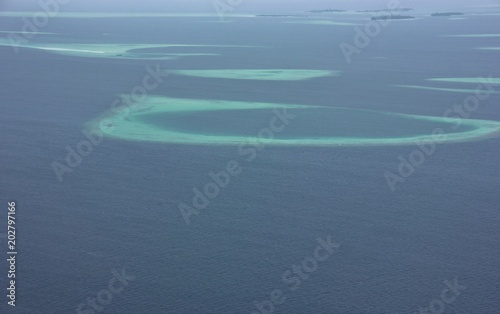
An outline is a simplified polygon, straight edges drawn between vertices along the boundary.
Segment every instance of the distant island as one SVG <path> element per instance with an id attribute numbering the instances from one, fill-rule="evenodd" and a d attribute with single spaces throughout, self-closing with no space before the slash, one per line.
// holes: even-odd
<path id="1" fill-rule="evenodd" d="M 413 19 L 416 17 L 411 16 L 393 15 L 384 15 L 382 16 L 372 17 L 371 20 L 396 20 L 409 19 Z"/>
<path id="2" fill-rule="evenodd" d="M 316 10 L 306 11 L 309 13 L 337 13 L 346 12 L 346 10 L 330 9 L 324 9 L 320 10 Z"/>
<path id="3" fill-rule="evenodd" d="M 362 13 L 374 13 L 389 12 L 393 11 L 398 12 L 403 12 L 412 11 L 415 9 L 409 8 L 398 8 L 391 10 L 387 9 L 377 10 L 365 10 L 357 11 L 355 12 Z"/>
<path id="4" fill-rule="evenodd" d="M 430 15 L 433 16 L 442 16 L 446 17 L 453 16 L 459 16 L 464 15 L 464 13 L 458 12 L 445 12 L 443 13 L 434 13 Z"/>
<path id="5" fill-rule="evenodd" d="M 261 14 L 259 15 L 255 15 L 255 17 L 309 17 L 306 15 L 288 15 L 272 14 Z"/>

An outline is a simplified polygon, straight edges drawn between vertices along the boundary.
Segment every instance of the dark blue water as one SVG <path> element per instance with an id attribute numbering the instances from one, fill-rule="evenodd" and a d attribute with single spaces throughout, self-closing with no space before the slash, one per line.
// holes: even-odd
<path id="1" fill-rule="evenodd" d="M 274 313 L 414 313 L 439 298 L 447 280 L 458 279 L 467 288 L 445 309 L 446 313 L 500 313 L 500 276 L 499 139 L 441 145 L 392 193 L 383 175 L 387 171 L 397 173 L 399 155 L 407 159 L 417 146 L 357 147 L 266 147 L 250 162 L 233 146 L 170 145 L 105 139 L 70 173 L 64 173 L 64 182 L 59 182 L 51 166 L 54 161 L 64 162 L 68 145 L 74 148 L 84 138 L 82 125 L 108 109 L 118 94 L 126 94 L 144 78 L 146 66 L 159 64 L 166 69 L 269 68 L 296 68 L 344 71 L 341 77 L 294 82 L 236 81 L 170 76 L 153 93 L 167 97 L 269 102 L 346 107 L 422 115 L 442 116 L 447 109 L 463 101 L 467 94 L 405 89 L 393 85 L 426 85 L 426 78 L 500 76 L 497 51 L 479 51 L 472 48 L 498 45 L 498 38 L 446 38 L 439 35 L 490 33 L 500 26 L 498 17 L 474 16 L 464 20 L 430 19 L 393 23 L 348 65 L 338 47 L 341 41 L 352 42 L 355 33 L 352 26 L 337 27 L 283 23 L 280 19 L 233 19 L 233 23 L 198 23 L 205 18 L 53 19 L 44 31 L 64 34 L 52 37 L 37 36 L 33 42 L 67 42 L 174 43 L 265 46 L 261 48 L 207 48 L 199 50 L 224 54 L 220 57 L 191 57 L 173 61 L 78 58 L 22 48 L 16 55 L 10 47 L 0 47 L 0 157 L 2 219 L 5 223 L 7 200 L 17 200 L 18 256 L 18 296 L 16 309 L 7 306 L 5 296 L 0 307 L 0 313 L 75 313 L 78 305 L 107 288 L 114 268 L 136 277 L 103 308 L 103 313 L 253 313 L 255 301 L 269 300 L 273 289 L 282 289 L 287 299 L 276 307 Z M 208 172 L 221 172 L 232 159 L 244 168 L 187 226 L 178 209 L 179 202 L 192 205 L 193 190 L 213 181 Z M 317 238 L 329 236 L 342 245 L 292 292 L 281 276 L 314 252 Z M 499 96 L 491 95 L 470 118 L 500 121 Z M 2 18 L 0 26 L 7 31 L 22 28 L 19 18 Z M 6 287 L 7 263 L 2 257 L 1 285 Z M 446 86 L 456 88 L 476 87 L 451 83 Z M 120 35 L 103 37 L 102 32 Z"/>

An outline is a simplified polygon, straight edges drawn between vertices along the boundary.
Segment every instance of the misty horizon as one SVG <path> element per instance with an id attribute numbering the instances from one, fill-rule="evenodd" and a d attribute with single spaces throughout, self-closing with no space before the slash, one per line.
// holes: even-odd
<path id="1" fill-rule="evenodd" d="M 101 1 L 83 1 L 73 0 L 62 6 L 61 11 L 70 12 L 76 11 L 95 12 L 174 12 L 213 13 L 216 6 L 222 6 L 227 5 L 227 0 L 171 0 L 167 3 L 157 0 L 143 1 L 139 3 L 130 1 L 124 1 L 117 4 L 102 3 Z M 393 1 L 383 0 L 334 1 L 318 0 L 312 0 L 307 2 L 296 0 L 276 0 L 272 1 L 258 0 L 246 1 L 242 0 L 231 13 L 291 13 L 319 9 L 335 9 L 351 11 L 362 10 L 378 10 L 387 9 Z M 412 0 L 401 0 L 399 7 L 404 8 L 412 8 L 418 11 L 460 10 L 481 11 L 500 10 L 500 0 L 464 0 L 458 1 L 446 0 L 438 2 L 427 0 L 417 2 Z M 38 0 L 29 0 L 21 2 L 11 0 L 7 0 L 0 3 L 0 11 L 37 11 L 41 8 Z"/>

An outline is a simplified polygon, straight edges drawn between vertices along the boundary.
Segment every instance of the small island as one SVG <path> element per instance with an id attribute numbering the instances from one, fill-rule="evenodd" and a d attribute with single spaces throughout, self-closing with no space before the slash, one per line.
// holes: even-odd
<path id="1" fill-rule="evenodd" d="M 384 16 L 380 16 L 372 17 L 371 20 L 400 20 L 409 19 L 413 19 L 416 17 L 411 16 L 393 15 L 382 15 Z"/>
<path id="2" fill-rule="evenodd" d="M 255 15 L 255 17 L 277 17 L 281 18 L 298 17 L 309 17 L 306 15 L 293 15 L 275 14 L 258 14 L 260 15 Z"/>
<path id="3" fill-rule="evenodd" d="M 397 12 L 403 12 L 412 11 L 415 9 L 409 8 L 398 8 L 391 10 L 387 9 L 377 10 L 365 10 L 357 11 L 355 12 L 362 13 L 373 13 L 390 12 L 392 11 Z"/>
<path id="4" fill-rule="evenodd" d="M 316 10 L 306 11 L 309 13 L 339 13 L 346 12 L 346 10 L 330 9 L 324 9 L 320 10 Z"/>
<path id="5" fill-rule="evenodd" d="M 459 16 L 464 15 L 464 13 L 458 12 L 445 12 L 443 13 L 435 13 L 431 14 L 431 16 L 436 17 L 436 16 L 441 17 Z"/>

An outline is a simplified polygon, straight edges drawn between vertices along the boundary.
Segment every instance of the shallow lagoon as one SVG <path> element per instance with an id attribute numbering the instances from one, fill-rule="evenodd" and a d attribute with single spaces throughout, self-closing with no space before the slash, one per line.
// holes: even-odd
<path id="1" fill-rule="evenodd" d="M 500 122 L 468 119 L 462 122 L 460 128 L 455 127 L 460 122 L 456 119 L 391 113 L 378 111 L 331 107 L 262 103 L 235 102 L 215 100 L 178 99 L 155 96 L 151 96 L 146 100 L 129 108 L 110 111 L 86 124 L 93 131 L 101 131 L 107 136 L 118 139 L 137 141 L 194 144 L 227 144 L 232 145 L 255 140 L 262 144 L 273 145 L 345 145 L 353 146 L 414 144 L 416 142 L 445 142 L 477 140 L 489 136 L 497 136 L 500 130 Z M 447 136 L 438 140 L 432 134 L 438 128 Z"/>

